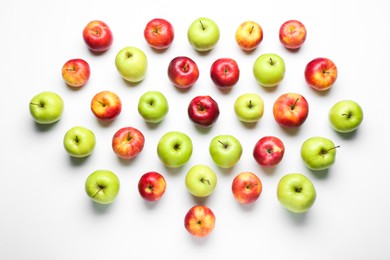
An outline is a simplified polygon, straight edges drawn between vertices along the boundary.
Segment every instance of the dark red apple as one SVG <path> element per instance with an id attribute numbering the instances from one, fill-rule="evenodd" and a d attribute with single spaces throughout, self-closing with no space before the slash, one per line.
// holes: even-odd
<path id="1" fill-rule="evenodd" d="M 188 115 L 191 120 L 197 125 L 201 127 L 206 127 L 204 128 L 210 127 L 214 125 L 218 118 L 220 113 L 218 104 L 211 96 L 207 95 L 201 95 L 193 98 L 190 102 L 188 108 Z"/>
<path id="2" fill-rule="evenodd" d="M 239 79 L 240 71 L 238 64 L 234 59 L 230 58 L 219 58 L 212 63 L 210 70 L 210 76 L 212 80 L 217 87 L 221 89 L 230 89 L 237 83 Z"/>
<path id="3" fill-rule="evenodd" d="M 166 188 L 166 182 L 164 177 L 160 173 L 153 171 L 152 171 L 144 173 L 139 180 L 138 185 L 138 189 L 141 197 L 146 200 L 149 201 L 156 201 L 160 199 L 162 197 L 165 192 Z"/>
<path id="4" fill-rule="evenodd" d="M 284 155 L 285 149 L 284 143 L 278 137 L 272 136 L 264 136 L 258 140 L 254 147 L 253 152 L 253 156 L 258 164 L 264 167 L 271 167 L 275 166 L 280 163 Z"/>
<path id="5" fill-rule="evenodd" d="M 168 75 L 169 79 L 173 84 L 175 86 L 179 88 L 185 89 L 189 88 L 195 84 L 199 77 L 199 70 L 197 65 L 195 61 L 188 57 L 184 56 L 180 56 L 173 58 L 170 62 L 168 66 Z"/>

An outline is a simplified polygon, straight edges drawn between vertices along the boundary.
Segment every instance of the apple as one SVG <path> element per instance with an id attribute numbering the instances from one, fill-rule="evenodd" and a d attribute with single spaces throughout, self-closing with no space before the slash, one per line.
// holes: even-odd
<path id="1" fill-rule="evenodd" d="M 254 123 L 259 121 L 262 117 L 264 113 L 264 102 L 260 95 L 259 95 L 255 93 L 244 93 L 237 97 L 234 103 L 234 110 L 237 117 L 240 121 L 247 123 Z"/>
<path id="2" fill-rule="evenodd" d="M 148 64 L 147 57 L 144 52 L 140 49 L 136 47 L 132 46 L 128 46 L 121 49 L 117 54 L 115 58 L 115 65 L 119 73 L 123 79 L 131 83 L 137 83 L 141 81 L 145 78 L 147 70 Z"/>
<path id="3" fill-rule="evenodd" d="M 190 234 L 195 237 L 202 238 L 206 237 L 214 230 L 216 219 L 215 215 L 212 210 L 208 207 L 203 205 L 195 205 L 189 209 L 185 216 L 184 220 L 184 224 L 185 228 L 188 232 Z"/>
<path id="4" fill-rule="evenodd" d="M 96 143 L 96 139 L 95 135 L 93 131 L 83 126 L 74 126 L 67 131 L 64 136 L 63 140 L 63 144 L 66 151 L 71 157 L 81 158 L 89 156 L 93 151 L 95 147 Z"/>
<path id="5" fill-rule="evenodd" d="M 329 90 L 334 84 L 336 80 L 338 75 L 338 71 L 336 66 L 334 62 L 328 58 L 322 57 L 318 57 L 308 62 L 305 68 L 304 72 L 304 76 L 307 83 L 311 88 L 316 90 L 321 91 Z"/>
<path id="6" fill-rule="evenodd" d="M 215 21 L 209 18 L 205 17 L 201 17 L 193 21 L 190 25 L 188 29 L 187 34 L 188 40 L 191 46 L 197 51 L 202 52 L 209 51 L 215 47 L 219 40 L 220 36 L 220 31 L 218 26 Z"/>
<path id="7" fill-rule="evenodd" d="M 281 43 L 285 48 L 293 50 L 300 48 L 304 43 L 306 39 L 307 35 L 307 31 L 306 28 L 303 23 L 297 20 L 288 20 L 281 25 L 279 31 L 279 39 Z"/>
<path id="8" fill-rule="evenodd" d="M 166 182 L 164 176 L 159 173 L 154 171 L 150 171 L 143 174 L 139 180 L 138 185 L 138 190 L 140 195 L 144 200 L 149 201 L 156 201 L 160 199 L 163 195 L 165 193 L 166 187 Z"/>
<path id="9" fill-rule="evenodd" d="M 308 102 L 304 96 L 300 94 L 296 93 L 285 93 L 280 95 L 274 103 L 273 108 L 273 113 L 275 121 L 281 126 L 287 128 L 300 127 L 306 120 L 308 116 L 309 112 L 309 106 Z"/>
<path id="10" fill-rule="evenodd" d="M 212 159 L 216 165 L 222 168 L 230 168 L 234 166 L 240 159 L 243 152 L 243 148 L 239 140 L 235 137 L 231 135 L 225 134 L 221 134 L 223 135 L 218 135 L 213 138 L 210 142 L 209 147 L 209 152 Z"/>
<path id="11" fill-rule="evenodd" d="M 271 167 L 275 166 L 280 163 L 283 158 L 285 152 L 285 148 L 284 144 L 281 139 L 275 136 L 264 136 L 257 141 L 254 147 L 253 152 L 253 156 L 258 164 L 264 167 Z"/>
<path id="12" fill-rule="evenodd" d="M 235 35 L 235 39 L 238 45 L 242 50 L 247 51 L 251 51 L 257 48 L 262 41 L 263 39 L 263 31 L 259 23 L 249 20 L 241 23 L 236 30 Z"/>
<path id="13" fill-rule="evenodd" d="M 171 23 L 168 21 L 164 19 L 160 18 L 154 18 L 147 23 L 144 30 L 144 37 L 149 46 L 155 49 L 160 50 L 167 49 L 172 43 L 174 39 L 174 29 Z"/>
<path id="14" fill-rule="evenodd" d="M 279 181 L 277 185 L 277 196 L 278 200 L 283 207 L 290 211 L 294 213 L 303 213 L 308 211 L 312 207 L 315 202 L 316 198 L 316 191 L 315 187 L 308 177 L 300 173 L 290 173 L 283 176 Z"/>
<path id="15" fill-rule="evenodd" d="M 190 58 L 186 56 L 177 56 L 171 60 L 168 66 L 167 74 L 170 81 L 175 86 L 181 89 L 187 89 L 194 85 L 197 81 L 199 77 L 199 69 L 195 61 Z"/>
<path id="16" fill-rule="evenodd" d="M 109 204 L 113 202 L 116 198 L 119 192 L 120 188 L 120 181 L 118 177 L 113 171 L 107 170 L 101 169 L 103 170 L 97 170 L 91 173 L 87 178 L 85 182 L 85 190 L 89 198 L 93 201 L 100 204 Z"/>
<path id="17" fill-rule="evenodd" d="M 219 88 L 223 90 L 227 90 L 232 88 L 238 81 L 239 80 L 240 70 L 238 64 L 234 59 L 230 58 L 219 58 L 212 63 L 210 70 L 210 76 L 214 84 Z"/>
<path id="18" fill-rule="evenodd" d="M 93 96 L 90 106 L 91 110 L 95 117 L 102 121 L 111 121 L 117 118 L 121 112 L 122 107 L 122 103 L 121 100 L 117 94 L 111 91 L 106 90 L 98 93 Z"/>
<path id="19" fill-rule="evenodd" d="M 62 116 L 64 108 L 64 102 L 60 95 L 54 92 L 50 91 L 43 91 L 33 96 L 29 103 L 29 110 L 30 114 L 36 123 L 41 124 L 51 124 L 56 122 L 60 120 Z"/>
<path id="20" fill-rule="evenodd" d="M 197 126 L 205 128 L 209 128 L 213 126 L 218 119 L 220 113 L 218 104 L 211 96 L 207 95 L 200 95 L 194 97 L 190 102 L 188 108 L 188 115 L 191 121 Z"/>
<path id="21" fill-rule="evenodd" d="M 285 64 L 283 58 L 276 54 L 272 53 L 266 53 L 259 56 L 255 61 L 253 65 L 253 73 L 256 80 L 261 86 L 266 87 L 275 87 L 281 83 L 284 78 L 285 74 L 285 69 L 286 71 Z"/>
<path id="22" fill-rule="evenodd" d="M 232 187 L 231 187 L 233 195 L 237 202 L 241 204 L 249 204 L 253 203 L 260 197 L 262 190 L 262 183 L 260 179 L 257 175 L 252 172 L 244 171 L 235 176 L 232 182 Z"/>
<path id="23" fill-rule="evenodd" d="M 88 23 L 84 28 L 82 33 L 83 39 L 88 48 L 93 52 L 100 53 L 105 51 L 109 49 L 111 46 L 113 42 L 113 34 L 110 28 L 105 22 L 98 20 L 93 20 Z"/>
<path id="24" fill-rule="evenodd" d="M 185 178 L 185 184 L 187 189 L 193 196 L 198 197 L 206 197 L 212 194 L 217 184 L 217 177 L 215 173 L 209 166 L 201 164 L 197 164 L 199 165 L 192 166 L 188 171 Z"/>
<path id="25" fill-rule="evenodd" d="M 329 110 L 328 116 L 331 127 L 336 131 L 342 133 L 348 133 L 354 131 L 359 128 L 363 120 L 364 115 L 362 107 L 354 100 L 341 100 L 334 104 Z"/>
<path id="26" fill-rule="evenodd" d="M 146 122 L 153 123 L 158 123 L 162 121 L 165 117 L 169 111 L 169 107 L 168 102 L 165 96 L 159 91 L 148 91 L 140 96 L 138 103 L 138 111 L 141 116 Z"/>
<path id="27" fill-rule="evenodd" d="M 71 59 L 65 62 L 62 68 L 62 76 L 67 85 L 77 88 L 81 87 L 87 84 L 88 81 L 91 73 L 89 64 L 85 60 L 78 58 L 74 59 Z"/>
<path id="28" fill-rule="evenodd" d="M 144 136 L 141 131 L 136 128 L 132 127 L 123 127 L 116 131 L 112 138 L 112 148 L 114 152 L 119 158 L 127 160 L 131 159 L 139 155 L 142 151 L 144 147 L 145 141 Z"/>
<path id="29" fill-rule="evenodd" d="M 159 158 L 164 165 L 171 168 L 177 168 L 182 166 L 188 162 L 192 154 L 193 146 L 191 138 L 186 134 L 182 132 L 176 131 L 169 131 L 164 134 L 159 140 L 157 146 L 157 153 Z"/>
<path id="30" fill-rule="evenodd" d="M 336 157 L 336 150 L 341 146 L 336 146 L 333 141 L 328 138 L 320 136 L 314 136 L 307 139 L 302 143 L 300 153 L 301 153 L 301 157 L 304 163 L 309 169 L 314 170 L 324 170 L 329 168 L 335 163 Z"/>

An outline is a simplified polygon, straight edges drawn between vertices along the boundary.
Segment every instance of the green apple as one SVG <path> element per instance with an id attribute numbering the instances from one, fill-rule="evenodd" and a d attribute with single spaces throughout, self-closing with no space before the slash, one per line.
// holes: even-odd
<path id="1" fill-rule="evenodd" d="M 363 120 L 363 111 L 360 105 L 356 102 L 352 100 L 341 100 L 333 105 L 330 109 L 328 114 L 330 123 L 332 128 L 336 131 L 342 133 L 346 133 L 354 131 L 359 127 Z"/>
<path id="2" fill-rule="evenodd" d="M 96 141 L 95 134 L 89 129 L 85 127 L 81 126 L 74 126 L 68 130 L 64 136 L 63 140 L 63 144 L 66 151 L 70 156 L 80 158 L 89 156 L 93 151 L 95 147 Z"/>
<path id="3" fill-rule="evenodd" d="M 196 50 L 201 52 L 208 51 L 214 48 L 218 42 L 220 37 L 220 31 L 218 25 L 211 18 L 202 17 L 193 21 L 189 27 L 187 33 L 188 40 L 191 46 Z"/>
<path id="4" fill-rule="evenodd" d="M 298 173 L 290 173 L 282 177 L 278 183 L 277 188 L 277 197 L 282 206 L 283 206 L 288 210 L 295 213 L 303 213 L 308 211 L 312 207 L 315 202 L 316 198 L 316 191 L 315 187 L 308 177 L 302 174 Z"/>
<path id="5" fill-rule="evenodd" d="M 247 93 L 240 95 L 235 101 L 234 106 L 234 110 L 237 117 L 240 121 L 247 123 L 254 123 L 260 120 L 262 117 L 264 113 L 264 104 L 263 100 L 258 94 L 254 93 Z"/>
<path id="6" fill-rule="evenodd" d="M 238 139 L 231 135 L 216 135 L 211 141 L 209 145 L 209 152 L 212 159 L 216 165 L 222 168 L 230 168 L 234 166 L 240 159 L 243 152 L 242 145 Z"/>
<path id="7" fill-rule="evenodd" d="M 134 83 L 140 82 L 145 78 L 148 64 L 147 58 L 144 52 L 140 49 L 136 47 L 132 46 L 127 46 L 120 50 L 117 54 L 115 60 L 115 64 L 118 71 L 122 78 L 129 82 Z"/>
<path id="8" fill-rule="evenodd" d="M 192 154 L 193 148 L 192 140 L 189 136 L 182 132 L 176 131 L 171 131 L 166 133 L 162 136 L 158 142 L 157 147 L 157 152 L 158 156 L 161 161 L 165 166 L 173 168 L 177 168 L 182 166 L 188 162 Z"/>
<path id="9" fill-rule="evenodd" d="M 217 184 L 217 177 L 214 171 L 209 167 L 205 165 L 200 164 L 192 166 L 187 173 L 185 179 L 185 184 L 188 191 L 193 195 L 197 197 L 206 197 L 210 195 L 214 190 Z"/>
<path id="10" fill-rule="evenodd" d="M 120 188 L 120 183 L 119 179 L 115 173 L 109 170 L 96 170 L 88 176 L 85 182 L 85 190 L 90 199 L 95 202 L 102 204 L 109 204 L 113 202 L 117 196 L 119 192 Z"/>
<path id="11" fill-rule="evenodd" d="M 272 53 L 266 53 L 259 56 L 255 61 L 253 65 L 253 73 L 256 80 L 261 86 L 266 87 L 274 87 L 280 84 L 284 78 L 285 72 L 285 63 L 282 57 L 276 54 Z"/>
<path id="12" fill-rule="evenodd" d="M 313 136 L 304 141 L 301 146 L 301 157 L 303 161 L 308 168 L 312 170 L 323 170 L 327 169 L 332 165 L 333 165 L 336 159 L 336 149 L 340 146 L 335 146 L 334 142 L 327 138 L 319 136 Z"/>
<path id="13" fill-rule="evenodd" d="M 56 93 L 49 91 L 43 91 L 34 96 L 30 101 L 29 106 L 29 110 L 31 115 L 36 123 L 43 124 L 51 124 L 60 120 L 64 109 L 64 103 L 62 98 Z"/>
<path id="14" fill-rule="evenodd" d="M 157 91 L 147 91 L 139 98 L 138 107 L 138 112 L 146 122 L 155 123 L 161 122 L 167 114 L 169 109 L 168 102 L 165 96 L 161 92 Z"/>

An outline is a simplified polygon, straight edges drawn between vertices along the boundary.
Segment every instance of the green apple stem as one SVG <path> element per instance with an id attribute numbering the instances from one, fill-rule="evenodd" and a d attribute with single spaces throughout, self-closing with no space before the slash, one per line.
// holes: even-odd
<path id="1" fill-rule="evenodd" d="M 334 149 L 336 149 L 340 147 L 340 145 L 336 146 L 335 146 L 329 149 L 325 150 L 326 149 L 322 150 L 322 154 L 325 154 L 330 151 Z"/>
<path id="2" fill-rule="evenodd" d="M 103 186 L 99 185 L 98 186 L 98 190 L 96 192 L 93 196 L 93 198 L 95 198 L 99 192 L 103 190 L 105 188 Z"/>
<path id="3" fill-rule="evenodd" d="M 342 116 L 345 116 L 349 119 L 351 116 L 351 114 L 349 113 L 343 113 Z"/>
<path id="4" fill-rule="evenodd" d="M 30 104 L 36 106 L 42 107 L 43 109 L 44 105 L 43 103 L 35 103 L 31 102 Z"/>
<path id="5" fill-rule="evenodd" d="M 221 142 L 223 141 L 218 140 L 219 143 L 222 144 L 225 149 L 228 147 L 228 144 L 226 143 Z"/>
<path id="6" fill-rule="evenodd" d="M 207 182 L 209 186 L 210 185 L 211 185 L 210 181 L 207 179 L 202 178 L 201 181 L 203 183 Z"/>
<path id="7" fill-rule="evenodd" d="M 252 102 L 253 101 L 249 100 L 249 104 L 248 107 L 251 108 L 253 107 Z"/>
<path id="8" fill-rule="evenodd" d="M 203 23 L 202 24 L 202 20 L 199 20 L 200 23 L 202 27 L 202 30 L 205 30 L 205 27 Z"/>
<path id="9" fill-rule="evenodd" d="M 273 65 L 274 65 L 274 60 L 273 62 L 272 58 L 270 58 L 270 64 Z"/>

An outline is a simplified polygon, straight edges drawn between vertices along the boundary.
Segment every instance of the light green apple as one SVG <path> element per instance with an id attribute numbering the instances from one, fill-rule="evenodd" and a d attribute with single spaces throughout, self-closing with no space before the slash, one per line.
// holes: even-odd
<path id="1" fill-rule="evenodd" d="M 231 135 L 218 135 L 214 137 L 211 141 L 209 145 L 209 152 L 212 159 L 216 165 L 222 168 L 230 168 L 234 166 L 240 159 L 243 152 L 242 146 L 239 140 L 235 137 Z"/>
<path id="2" fill-rule="evenodd" d="M 187 189 L 193 196 L 200 197 L 206 197 L 212 194 L 217 184 L 217 177 L 215 173 L 211 168 L 206 165 L 198 164 L 199 165 L 192 166 L 186 174 L 185 183 Z"/>
<path id="3" fill-rule="evenodd" d="M 324 170 L 328 168 L 335 163 L 336 157 L 336 151 L 339 146 L 335 146 L 334 142 L 327 138 L 319 136 L 314 136 L 307 139 L 302 143 L 301 148 L 301 157 L 303 161 L 308 168 L 312 170 Z"/>
<path id="4" fill-rule="evenodd" d="M 139 98 L 138 107 L 138 112 L 146 122 L 154 123 L 158 123 L 162 121 L 165 117 L 169 111 L 169 107 L 168 102 L 165 96 L 159 91 L 147 91 Z"/>
<path id="5" fill-rule="evenodd" d="M 285 63 L 282 57 L 276 54 L 272 53 L 266 53 L 259 56 L 255 61 L 253 65 L 253 73 L 256 80 L 261 86 L 266 87 L 274 87 L 280 84 L 284 78 L 285 74 Z"/>
<path id="6" fill-rule="evenodd" d="M 348 133 L 354 131 L 359 128 L 363 120 L 364 115 L 362 107 L 355 101 L 351 100 L 341 100 L 336 103 L 330 108 L 328 116 L 331 126 L 335 131 L 342 133 Z"/>
<path id="7" fill-rule="evenodd" d="M 191 138 L 186 134 L 182 132 L 178 131 L 169 131 L 162 136 L 158 142 L 157 147 L 157 153 L 159 158 L 164 165 L 171 168 L 177 168 L 182 166 L 188 162 L 192 154 L 193 146 Z"/>
<path id="8" fill-rule="evenodd" d="M 36 123 L 41 124 L 51 124 L 61 119 L 64 108 L 64 104 L 63 100 L 59 94 L 49 91 L 44 91 L 35 95 L 30 101 L 29 106 L 29 110 L 31 115 Z"/>
<path id="9" fill-rule="evenodd" d="M 259 95 L 255 93 L 246 93 L 237 97 L 234 104 L 234 110 L 237 117 L 240 121 L 247 123 L 254 123 L 260 120 L 262 117 L 264 113 L 264 102 L 260 95 Z"/>
<path id="10" fill-rule="evenodd" d="M 109 170 L 105 170 L 97 170 L 90 174 L 87 178 L 85 182 L 85 190 L 89 198 L 93 201 L 102 204 L 109 204 L 113 202 L 116 198 L 119 192 L 120 188 L 120 181 L 117 175 L 113 172 Z"/>
<path id="11" fill-rule="evenodd" d="M 192 22 L 188 29 L 187 34 L 188 40 L 191 46 L 196 50 L 201 52 L 208 51 L 214 48 L 218 42 L 220 37 L 220 31 L 218 26 L 215 21 L 209 18 L 205 17 L 200 17 Z"/>
<path id="12" fill-rule="evenodd" d="M 63 140 L 63 144 L 66 151 L 70 156 L 80 158 L 89 156 L 93 151 L 95 147 L 96 142 L 96 138 L 94 132 L 89 129 L 85 127 L 81 126 L 74 126 L 68 130 L 64 136 Z"/>
<path id="13" fill-rule="evenodd" d="M 127 46 L 120 50 L 117 54 L 115 58 L 115 64 L 118 71 L 122 78 L 129 82 L 134 83 L 140 82 L 145 78 L 148 64 L 147 57 L 144 52 L 140 49 L 136 47 L 132 46 Z"/>

